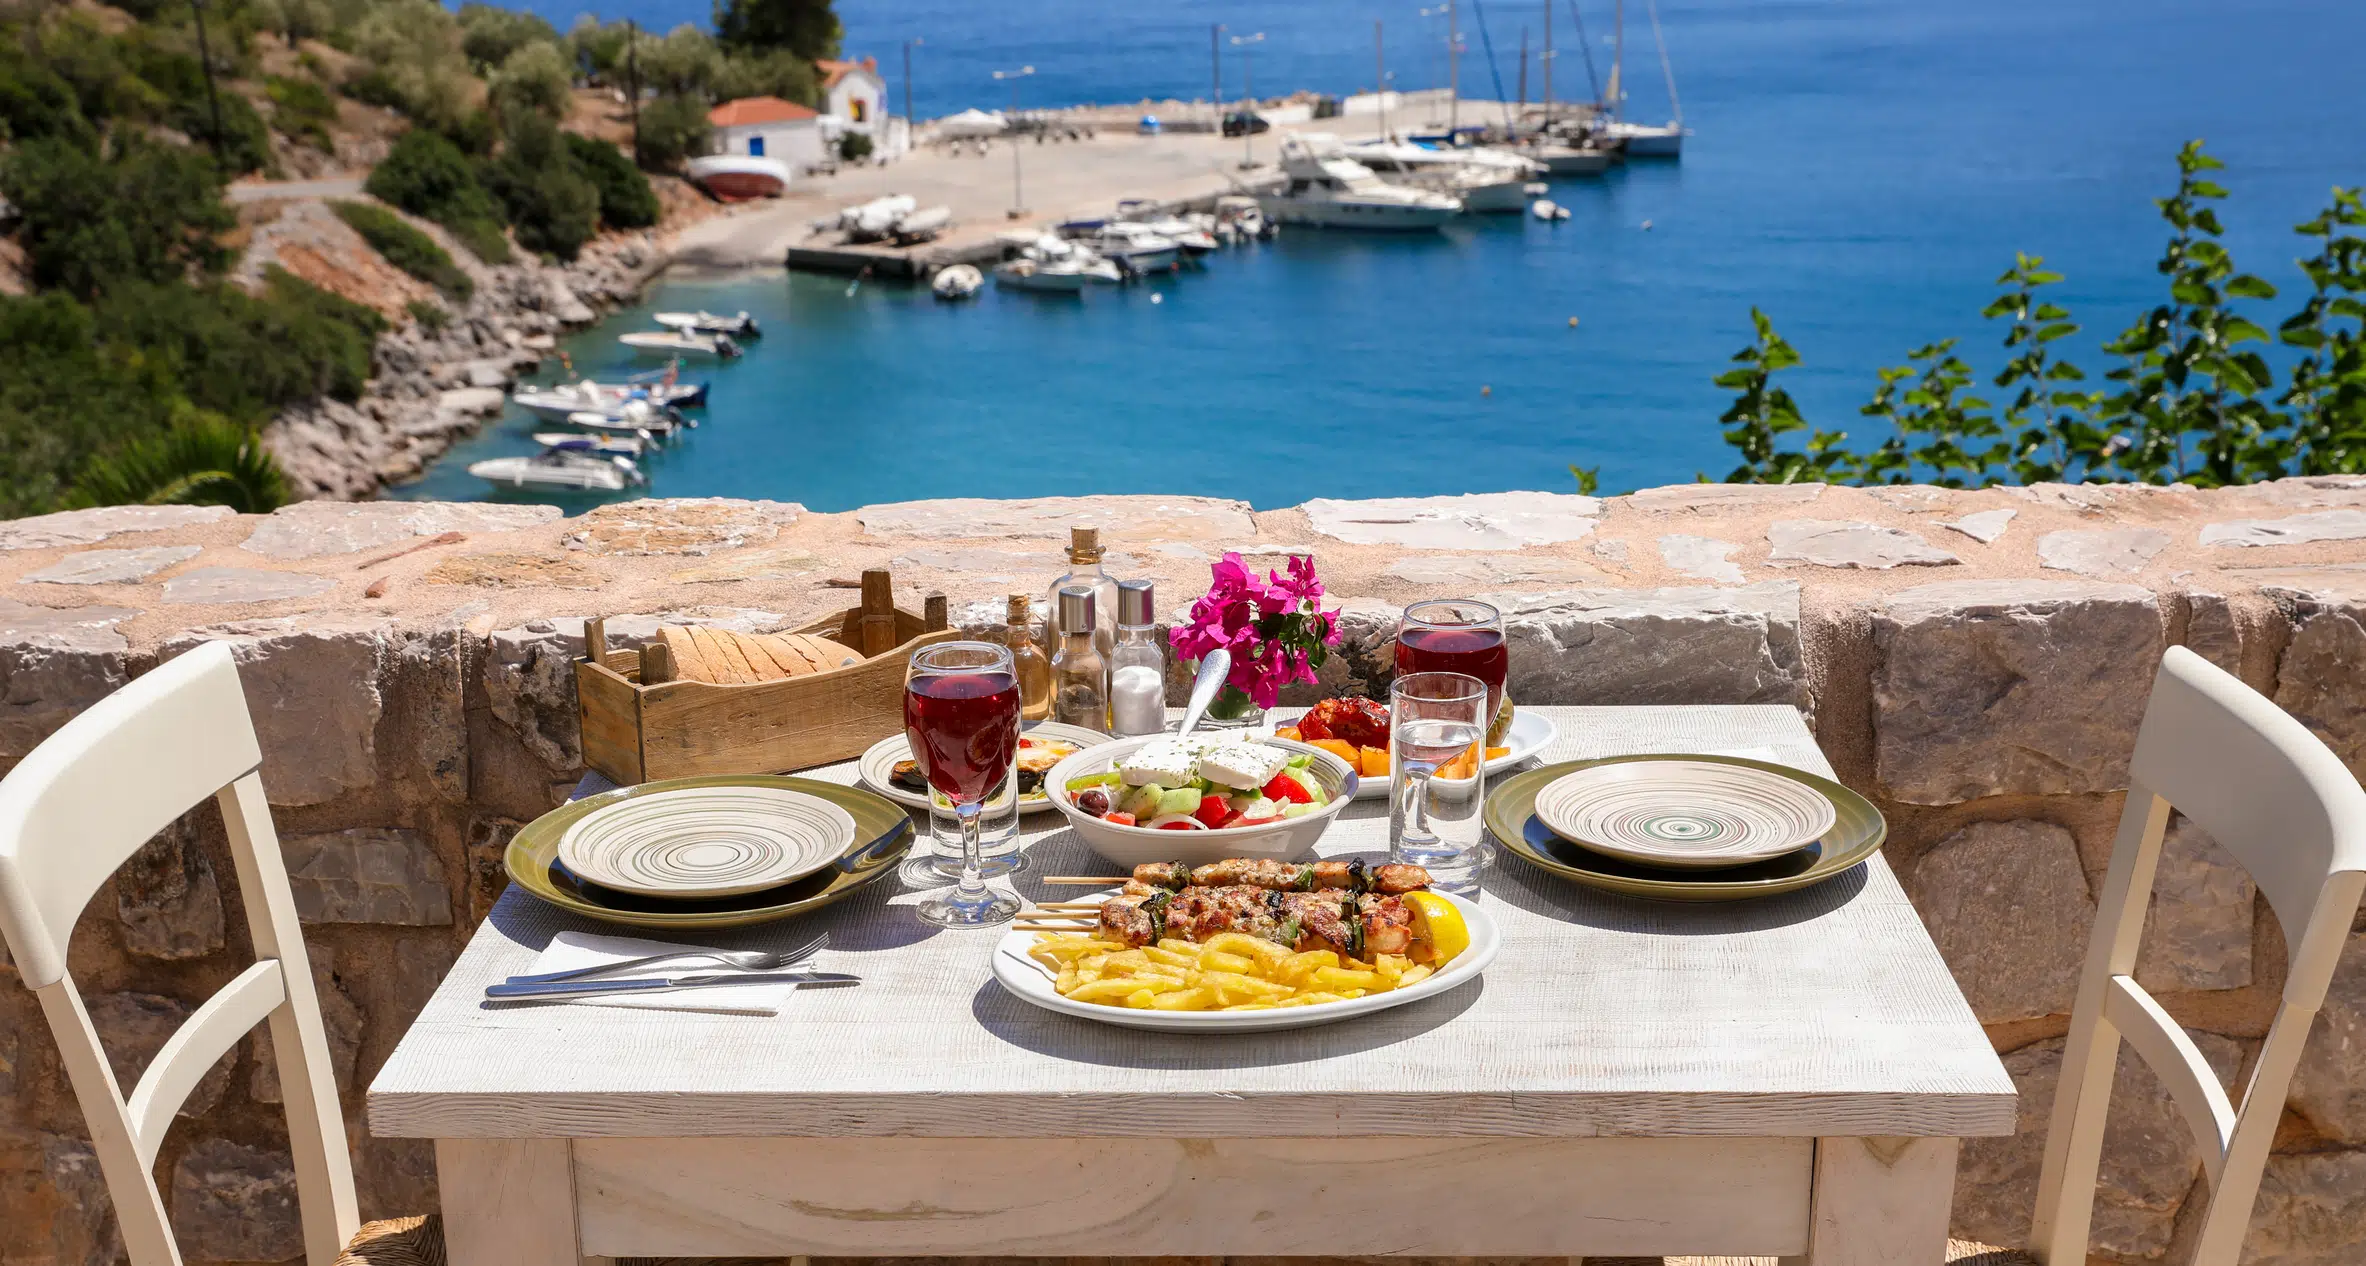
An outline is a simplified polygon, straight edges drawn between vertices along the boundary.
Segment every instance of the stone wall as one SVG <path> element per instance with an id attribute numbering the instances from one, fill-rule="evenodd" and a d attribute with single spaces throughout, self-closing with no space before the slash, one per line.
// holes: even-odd
<path id="1" fill-rule="evenodd" d="M 2125 786 L 2133 728 L 2162 648 L 2183 643 L 2240 675 L 2321 733 L 2356 770 L 2366 755 L 2366 481 L 2315 479 L 2225 491 L 2073 487 L 1995 490 L 1672 487 L 1604 500 L 1537 493 L 1310 504 L 1274 511 L 1191 497 L 922 502 L 816 515 L 789 503 L 646 500 L 566 519 L 543 507 L 307 502 L 259 519 L 203 508 L 108 509 L 0 524 L 0 768 L 112 688 L 202 641 L 228 641 L 241 660 L 352 1123 L 366 1213 L 424 1210 L 435 1198 L 430 1149 L 361 1130 L 360 1093 L 500 889 L 500 849 L 515 827 L 560 801 L 581 771 L 569 662 L 593 613 L 621 647 L 668 619 L 767 629 L 850 604 L 838 581 L 890 564 L 910 605 L 940 589 L 974 622 L 994 617 L 1006 592 L 1041 592 L 1071 523 L 1103 526 L 1117 574 L 1158 576 L 1168 617 L 1204 589 L 1208 561 L 1229 549 L 1262 563 L 1310 551 L 1347 610 L 1347 637 L 1325 686 L 1382 688 L 1395 609 L 1420 595 L 1495 594 L 1511 621 L 1513 694 L 1526 703 L 1785 703 L 1805 709 L 1842 779 L 1876 799 L 1893 824 L 1888 854 L 2024 1093 L 2021 1135 L 1966 1145 L 1956 1203 L 1959 1232 L 1999 1243 L 2024 1235 L 2078 966 Z M 127 1077 L 185 1013 L 247 961 L 243 914 L 209 809 L 160 836 L 92 903 L 73 944 L 76 976 Z M 2263 1193 L 2250 1261 L 2287 1266 L 2356 1262 L 2366 1216 L 2366 935 L 2354 943 L 2295 1084 Z M 2181 822 L 2172 834 L 2140 972 L 2233 1085 L 2249 1068 L 2283 982 L 2285 929 L 2212 841 Z M 98 1263 L 115 1252 L 93 1158 L 31 997 L 0 985 L 0 1262 Z M 206 1081 L 159 1163 L 191 1259 L 281 1260 L 297 1252 L 283 1129 L 258 1035 Z M 2132 1062 L 2118 1083 L 2096 1234 L 2103 1261 L 2179 1261 L 2198 1206 L 2200 1164 L 2170 1103 Z"/>

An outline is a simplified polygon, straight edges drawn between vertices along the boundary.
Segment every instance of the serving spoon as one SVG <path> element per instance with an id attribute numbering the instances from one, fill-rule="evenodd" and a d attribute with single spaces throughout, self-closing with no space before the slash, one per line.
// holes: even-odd
<path id="1" fill-rule="evenodd" d="M 1228 649 L 1216 648 L 1202 658 L 1185 713 L 1176 737 L 1180 738 L 1189 734 L 1202 718 L 1229 674 L 1231 656 Z"/>

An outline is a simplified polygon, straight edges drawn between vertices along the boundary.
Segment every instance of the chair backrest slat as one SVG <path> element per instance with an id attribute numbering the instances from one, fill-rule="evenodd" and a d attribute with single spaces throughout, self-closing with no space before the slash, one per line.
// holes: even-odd
<path id="1" fill-rule="evenodd" d="M 142 1075 L 125 1106 L 142 1159 L 151 1165 L 164 1137 L 181 1105 L 216 1062 L 287 999 L 280 964 L 274 959 L 254 963 L 194 1011 L 167 1040 Z"/>
<path id="2" fill-rule="evenodd" d="M 133 1266 L 180 1266 L 180 1259 L 152 1166 L 179 1107 L 202 1077 L 257 1023 L 270 1023 L 296 1173 L 306 1257 L 312 1266 L 331 1266 L 359 1223 L 341 1108 L 294 900 L 259 776 L 260 752 L 231 652 L 216 643 L 194 649 L 146 674 L 66 724 L 0 780 L 0 928 L 23 979 L 39 998 L 91 1136 Z M 257 961 L 201 1006 L 168 1038 L 127 1101 L 67 968 L 67 947 L 77 918 L 109 876 L 150 838 L 210 795 L 221 810 Z"/>
<path id="3" fill-rule="evenodd" d="M 2030 1249 L 2049 1266 L 2084 1266 L 2118 1043 L 2125 1038 L 2168 1089 L 2196 1135 L 2211 1187 L 2191 1258 L 2192 1266 L 2235 1266 L 2295 1066 L 2366 888 L 2366 793 L 2334 754 L 2302 725 L 2236 679 L 2184 648 L 2171 648 L 2160 667 L 2131 761 L 2131 783 L 2074 1009 L 2040 1179 Z M 2193 1040 L 2132 977 L 2171 806 L 2208 833 L 2249 872 L 2284 929 L 2292 953 L 2280 1007 L 2239 1103 L 2230 1100 Z"/>
<path id="4" fill-rule="evenodd" d="M 98 889 L 135 851 L 194 806 L 261 763 L 239 680 L 226 648 L 213 644 L 167 662 L 85 711 L 26 756 L 0 785 L 0 923 L 26 985 L 37 989 L 64 977 L 67 940 L 80 913 Z"/>

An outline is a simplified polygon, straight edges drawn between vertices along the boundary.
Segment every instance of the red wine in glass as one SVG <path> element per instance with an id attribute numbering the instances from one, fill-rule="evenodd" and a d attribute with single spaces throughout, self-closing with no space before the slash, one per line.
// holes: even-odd
<path id="1" fill-rule="evenodd" d="M 908 682 L 905 703 L 905 726 L 914 756 L 932 786 L 957 804 L 981 801 L 1010 771 L 1018 747 L 1020 696 L 1016 675 L 996 672 L 915 676 Z"/>
<path id="2" fill-rule="evenodd" d="M 1508 647 L 1497 610 L 1488 604 L 1465 600 L 1445 600 L 1417 603 L 1407 609 L 1400 626 L 1395 653 L 1397 673 L 1454 672 L 1477 678 L 1489 687 L 1489 718 L 1501 707 L 1509 662 Z"/>

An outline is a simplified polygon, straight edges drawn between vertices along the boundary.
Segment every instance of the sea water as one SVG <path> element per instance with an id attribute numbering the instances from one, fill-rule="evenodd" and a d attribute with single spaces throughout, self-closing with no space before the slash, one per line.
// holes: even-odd
<path id="1" fill-rule="evenodd" d="M 1659 10 L 1690 135 L 1681 163 L 1631 163 L 1604 179 L 1555 182 L 1568 222 L 1477 216 L 1419 238 L 1296 231 L 1149 284 L 1067 298 L 995 292 L 955 306 L 908 286 L 768 271 L 660 284 L 647 303 L 567 342 L 580 370 L 629 368 L 613 338 L 661 308 L 749 309 L 767 332 L 737 364 L 691 369 L 715 384 L 705 426 L 647 463 L 652 494 L 778 497 L 826 511 L 912 497 L 1133 491 L 1229 495 L 1266 508 L 1305 500 L 1526 488 L 1575 490 L 1569 465 L 1598 467 L 1605 491 L 1722 475 L 1735 463 L 1715 421 L 1728 398 L 1709 381 L 1750 337 L 1749 308 L 1762 306 L 1806 361 L 1784 378 L 1812 423 L 1878 441 L 1882 430 L 1855 411 L 1909 348 L 1951 335 L 1984 376 L 2001 363 L 2000 330 L 1976 315 L 2017 250 L 2042 255 L 2069 278 L 2055 294 L 2086 327 L 2070 351 L 2099 380 L 2099 343 L 2164 294 L 2155 266 L 2166 232 L 2150 201 L 2173 187 L 2176 146 L 2199 136 L 2228 164 L 2227 240 L 2239 265 L 2275 281 L 2288 298 L 2251 306 L 2271 329 L 2304 283 L 2291 261 L 2309 246 L 2289 229 L 2325 204 L 2330 186 L 2366 183 L 2366 77 L 2353 73 L 2366 7 L 2347 0 L 1927 3 L 1920 0 L 1667 0 Z M 1373 85 L 1372 20 L 1384 20 L 1394 87 L 1424 89 L 1443 78 L 1444 29 L 1410 3 L 1116 3 L 1112 0 L 839 0 L 849 53 L 879 56 L 894 108 L 903 109 L 901 41 L 913 37 L 913 99 L 921 117 L 1008 103 L 991 70 L 1031 63 L 1022 106 L 1209 94 L 1208 25 L 1255 33 L 1256 89 L 1353 92 Z M 1516 94 L 1520 28 L 1541 44 L 1542 4 L 1463 4 L 1465 92 L 1493 96 L 1481 20 L 1508 96 Z M 515 411 L 395 496 L 488 496 L 466 462 L 532 450 L 533 422 Z M 1640 0 L 1627 8 L 1629 116 L 1655 122 L 1671 113 Z M 1557 96 L 1590 96 L 1566 1 L 1555 14 Z M 706 17 L 706 0 L 649 0 L 602 11 L 660 28 Z M 1598 72 L 1608 73 L 1609 0 L 1582 0 Z M 1226 45 L 1225 94 L 1240 92 L 1242 60 Z M 563 28 L 580 6 L 543 0 Z"/>

